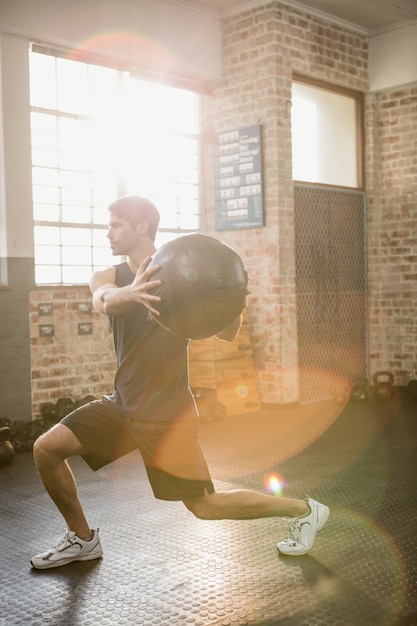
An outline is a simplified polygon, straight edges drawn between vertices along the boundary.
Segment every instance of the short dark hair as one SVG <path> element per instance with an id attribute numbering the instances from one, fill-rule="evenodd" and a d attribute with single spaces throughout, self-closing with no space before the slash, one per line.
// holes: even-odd
<path id="1" fill-rule="evenodd" d="M 135 195 L 130 195 L 122 197 L 110 204 L 109 211 L 120 216 L 128 221 L 133 229 L 144 219 L 149 223 L 148 234 L 151 240 L 154 242 L 159 225 L 160 217 L 159 212 L 154 204 L 149 199 Z"/>

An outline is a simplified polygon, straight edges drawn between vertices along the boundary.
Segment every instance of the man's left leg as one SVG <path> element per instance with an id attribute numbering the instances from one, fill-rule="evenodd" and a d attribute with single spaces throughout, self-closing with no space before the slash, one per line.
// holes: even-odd
<path id="1" fill-rule="evenodd" d="M 278 543 L 277 548 L 285 555 L 301 555 L 307 553 L 313 545 L 317 532 L 323 528 L 329 516 L 329 511 L 328 507 L 308 497 L 304 500 L 280 497 L 264 494 L 249 490 L 234 490 L 229 492 L 215 492 L 210 494 L 206 491 L 202 497 L 191 498 L 184 500 L 184 504 L 198 519 L 212 520 L 231 519 L 235 520 L 254 519 L 272 517 L 289 517 L 289 536 L 287 540 Z"/>

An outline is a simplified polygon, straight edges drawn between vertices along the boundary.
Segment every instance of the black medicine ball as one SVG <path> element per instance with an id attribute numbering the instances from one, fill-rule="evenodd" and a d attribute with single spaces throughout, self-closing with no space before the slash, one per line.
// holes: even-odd
<path id="1" fill-rule="evenodd" d="M 247 282 L 247 275 L 241 258 L 232 248 L 219 240 L 203 234 L 191 234 L 180 237 L 165 244 L 154 254 L 148 267 L 159 265 L 160 269 L 153 274 L 151 280 L 161 280 L 162 284 L 150 292 L 161 297 L 161 302 L 154 303 L 154 308 L 160 312 L 160 316 L 153 316 L 156 321 L 175 334 L 192 339 L 201 339 L 217 334 L 239 315 L 245 305 Z"/>

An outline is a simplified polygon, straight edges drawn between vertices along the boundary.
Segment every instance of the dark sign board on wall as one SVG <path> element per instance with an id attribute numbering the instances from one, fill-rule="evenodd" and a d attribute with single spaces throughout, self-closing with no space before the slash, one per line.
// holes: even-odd
<path id="1" fill-rule="evenodd" d="M 214 150 L 215 199 L 216 231 L 256 228 L 264 226 L 262 182 L 262 159 L 261 128 L 260 124 L 221 133 L 216 136 Z"/>

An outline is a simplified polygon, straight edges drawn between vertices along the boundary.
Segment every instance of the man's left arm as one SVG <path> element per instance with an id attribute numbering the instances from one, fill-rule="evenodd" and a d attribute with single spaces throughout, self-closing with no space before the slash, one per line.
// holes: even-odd
<path id="1" fill-rule="evenodd" d="M 218 333 L 214 336 L 223 341 L 227 341 L 230 342 L 234 340 L 238 334 L 242 323 L 242 314 L 240 314 L 230 323 L 223 329 Z M 250 293 L 247 286 L 246 293 L 247 297 Z"/>
<path id="2" fill-rule="evenodd" d="M 230 342 L 234 340 L 238 333 L 240 329 L 242 321 L 242 315 L 240 315 L 237 317 L 223 329 L 218 333 L 214 336 L 223 341 L 226 341 Z"/>

